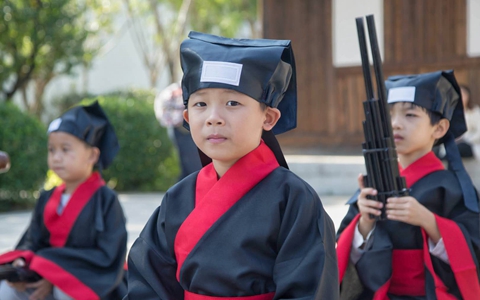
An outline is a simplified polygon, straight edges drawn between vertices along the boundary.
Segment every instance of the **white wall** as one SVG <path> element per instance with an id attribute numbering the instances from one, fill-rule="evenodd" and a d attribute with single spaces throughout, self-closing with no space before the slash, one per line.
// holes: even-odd
<path id="1" fill-rule="evenodd" d="M 467 54 L 470 56 L 480 56 L 480 0 L 467 0 Z"/>
<path id="2" fill-rule="evenodd" d="M 355 18 L 371 14 L 374 14 L 377 35 L 382 59 L 384 51 L 383 8 L 383 0 L 333 0 L 333 64 L 338 67 L 360 65 L 361 61 L 359 49 Z"/>

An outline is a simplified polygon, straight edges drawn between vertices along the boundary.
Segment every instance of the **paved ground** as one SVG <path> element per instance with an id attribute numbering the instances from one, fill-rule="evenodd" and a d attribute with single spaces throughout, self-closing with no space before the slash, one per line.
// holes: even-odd
<path id="1" fill-rule="evenodd" d="M 163 194 L 159 193 L 151 194 L 120 194 L 119 197 L 127 218 L 128 242 L 129 249 L 144 226 L 150 216 L 155 209 L 161 202 Z M 0 253 L 10 250 L 16 243 L 30 221 L 30 211 L 23 211 L 25 212 L 0 213 Z M 346 211 L 347 207 L 344 204 L 349 196 L 321 196 L 323 202 L 326 210 L 334 221 L 337 228 Z"/>

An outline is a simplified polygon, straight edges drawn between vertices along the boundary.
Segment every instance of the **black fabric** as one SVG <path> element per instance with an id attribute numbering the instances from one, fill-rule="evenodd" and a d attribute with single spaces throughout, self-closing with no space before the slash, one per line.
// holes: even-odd
<path id="1" fill-rule="evenodd" d="M 274 299 L 338 299 L 338 278 L 333 223 L 325 211 L 315 191 L 302 180 L 284 168 L 277 168 L 243 197 L 209 229 L 186 259 L 180 272 L 180 284 L 176 279 L 176 261 L 174 251 L 174 242 L 179 227 L 194 208 L 194 196 L 197 173 L 193 174 L 171 188 L 166 194 L 161 205 L 153 214 L 131 249 L 128 260 L 129 268 L 129 291 L 126 299 L 184 299 L 183 290 L 204 295 L 237 297 L 276 292 Z"/>
<path id="2" fill-rule="evenodd" d="M 127 238 L 126 223 L 122 208 L 115 193 L 104 185 L 95 193 L 79 215 L 72 229 L 64 247 L 51 247 L 49 243 L 50 234 L 44 224 L 43 219 L 44 208 L 54 190 L 43 192 L 40 197 L 33 212 L 31 223 L 15 249 L 22 250 L 31 250 L 38 256 L 42 257 L 60 266 L 67 272 L 73 275 L 99 295 L 101 299 L 120 299 L 127 293 L 124 278 L 125 274 L 123 268 L 125 263 Z M 48 280 L 48 276 L 40 270 L 36 271 Z"/>
<path id="3" fill-rule="evenodd" d="M 260 102 L 280 110 L 282 116 L 273 129 L 274 134 L 283 133 L 296 127 L 297 99 L 296 74 L 293 51 L 289 40 L 245 39 L 232 39 L 196 32 L 190 32 L 189 37 L 181 45 L 180 52 L 182 69 L 184 73 L 182 81 L 182 87 L 184 103 L 186 105 L 191 94 L 200 89 L 209 88 L 222 88 L 231 89 L 243 93 Z M 242 66 L 238 85 L 218 82 L 201 80 L 204 62 L 236 63 Z"/>
<path id="4" fill-rule="evenodd" d="M 457 145 L 460 155 L 463 158 L 470 158 L 474 157 L 472 147 L 469 143 L 463 142 L 458 142 Z"/>
<path id="5" fill-rule="evenodd" d="M 67 111 L 59 118 L 51 122 L 48 129 L 48 133 L 59 131 L 68 133 L 76 137 L 91 146 L 96 147 L 100 150 L 100 155 L 97 164 L 100 170 L 108 168 L 119 150 L 119 144 L 114 129 L 105 113 L 97 101 L 88 106 L 76 106 Z"/>
<path id="6" fill-rule="evenodd" d="M 429 210 L 442 217 L 455 221 L 463 231 L 467 242 L 471 247 L 471 253 L 464 253 L 472 256 L 478 268 L 478 260 L 480 256 L 480 243 L 479 214 L 471 211 L 465 206 L 462 190 L 454 173 L 447 170 L 432 173 L 418 180 L 411 188 L 410 195 L 416 199 Z M 423 240 L 420 227 L 396 221 L 387 220 L 377 222 L 371 238 L 375 239 L 366 250 L 356 266 L 359 276 L 366 289 L 364 296 L 357 299 L 373 299 L 365 295 L 373 295 L 372 292 L 388 280 L 391 269 L 391 249 L 423 249 Z M 452 294 L 461 299 L 461 297 L 450 266 L 431 254 L 431 256 L 435 271 L 439 276 Z M 349 210 L 341 224 L 336 237 L 338 237 L 359 212 L 356 201 L 352 201 Z M 391 298 L 394 299 L 435 299 L 433 280 L 429 280 L 427 271 L 426 290 L 428 296 L 422 298 L 409 297 Z M 341 284 L 348 284 L 347 281 Z"/>

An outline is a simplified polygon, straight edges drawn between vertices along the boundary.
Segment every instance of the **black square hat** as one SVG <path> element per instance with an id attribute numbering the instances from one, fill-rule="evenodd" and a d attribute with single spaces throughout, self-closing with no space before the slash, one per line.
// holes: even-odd
<path id="1" fill-rule="evenodd" d="M 465 120 L 463 104 L 461 98 L 461 92 L 452 70 L 412 75 L 402 75 L 389 77 L 385 82 L 388 93 L 387 99 L 388 103 L 402 102 L 411 102 L 432 112 L 436 113 L 450 121 L 450 126 L 448 132 L 436 143 L 439 144 L 443 143 L 445 146 L 449 169 L 454 172 L 462 189 L 465 205 L 468 209 L 475 212 L 479 212 L 478 196 L 470 177 L 464 167 L 462 161 L 455 139 L 465 133 L 467 129 Z"/>
<path id="2" fill-rule="evenodd" d="M 188 38 L 181 45 L 180 51 L 182 68 L 184 73 L 182 83 L 183 99 L 186 106 L 191 93 L 204 88 L 222 88 L 231 89 L 247 95 L 254 99 L 271 107 L 278 108 L 282 116 L 273 129 L 274 134 L 283 133 L 296 127 L 297 99 L 295 62 L 290 40 L 249 39 L 233 39 L 191 31 Z"/>
<path id="3" fill-rule="evenodd" d="M 452 70 L 447 71 L 440 71 L 428 73 L 412 75 L 402 75 L 389 77 L 385 82 L 388 93 L 387 103 L 402 102 L 411 102 L 432 112 L 436 113 L 450 121 L 450 126 L 449 131 L 453 134 L 454 138 L 461 136 L 467 129 L 464 114 L 463 104 L 461 100 L 461 95 L 460 88 L 455 78 Z M 443 143 L 446 138 L 441 138 L 438 143 Z"/>
<path id="4" fill-rule="evenodd" d="M 113 127 L 109 121 L 105 113 L 97 101 L 88 106 L 77 106 L 70 109 L 56 119 L 51 122 L 48 128 L 48 133 L 60 131 L 68 133 L 76 137 L 91 146 L 96 147 L 101 151 L 97 165 L 101 169 L 106 169 L 111 163 L 118 152 L 119 148 L 118 140 Z"/>

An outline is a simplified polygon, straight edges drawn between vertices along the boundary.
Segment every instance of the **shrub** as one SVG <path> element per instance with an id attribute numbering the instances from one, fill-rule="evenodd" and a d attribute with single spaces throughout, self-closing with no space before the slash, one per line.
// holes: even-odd
<path id="1" fill-rule="evenodd" d="M 47 136 L 45 126 L 37 119 L 21 111 L 14 104 L 8 103 L 0 103 L 0 150 L 5 151 L 10 155 L 11 167 L 8 172 L 0 175 L 0 211 L 29 207 L 33 204 L 43 181 L 47 170 Z"/>
<path id="2" fill-rule="evenodd" d="M 125 92 L 110 94 L 96 98 L 104 109 L 115 129 L 120 145 L 120 150 L 109 169 L 103 171 L 104 179 L 118 191 L 166 191 L 176 180 L 179 170 L 176 154 L 165 128 L 161 127 L 155 117 L 153 107 L 154 95 L 146 92 Z M 96 99 L 84 99 L 81 104 L 89 104 Z"/>

